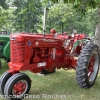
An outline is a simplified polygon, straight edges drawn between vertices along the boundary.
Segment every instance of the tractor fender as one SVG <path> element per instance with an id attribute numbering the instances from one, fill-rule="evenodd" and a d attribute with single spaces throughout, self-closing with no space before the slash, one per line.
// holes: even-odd
<path id="1" fill-rule="evenodd" d="M 3 53 L 4 57 L 8 58 L 9 60 L 10 58 L 10 41 L 8 42 L 7 43 L 4 48 Z"/>

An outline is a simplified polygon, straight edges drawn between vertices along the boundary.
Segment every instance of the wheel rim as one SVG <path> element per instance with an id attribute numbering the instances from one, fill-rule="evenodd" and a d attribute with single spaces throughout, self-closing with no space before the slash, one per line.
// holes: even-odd
<path id="1" fill-rule="evenodd" d="M 26 80 L 21 80 L 17 82 L 14 86 L 12 92 L 13 95 L 22 96 L 25 94 L 28 88 L 28 84 Z"/>
<path id="2" fill-rule="evenodd" d="M 88 68 L 88 77 L 90 82 L 92 82 L 95 78 L 97 74 L 99 65 L 99 59 L 98 52 L 95 51 L 91 57 L 90 60 Z"/>

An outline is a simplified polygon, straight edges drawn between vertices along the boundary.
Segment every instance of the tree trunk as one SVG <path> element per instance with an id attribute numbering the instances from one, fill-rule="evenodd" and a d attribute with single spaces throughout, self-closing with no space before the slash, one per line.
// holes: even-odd
<path id="1" fill-rule="evenodd" d="M 96 43 L 99 47 L 100 50 L 100 21 L 98 21 L 99 23 L 96 27 L 94 39 L 95 45 Z M 100 9 L 98 9 L 98 16 L 100 19 Z"/>
<path id="2" fill-rule="evenodd" d="M 99 47 L 100 49 L 100 25 L 99 23 L 96 27 L 94 40 L 95 44 L 97 44 Z"/>

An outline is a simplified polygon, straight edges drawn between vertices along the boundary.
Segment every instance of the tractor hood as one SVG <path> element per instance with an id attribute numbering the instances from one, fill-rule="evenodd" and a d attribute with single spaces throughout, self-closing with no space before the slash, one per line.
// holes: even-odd
<path id="1" fill-rule="evenodd" d="M 18 33 L 16 34 L 11 34 L 10 36 L 10 40 L 13 41 L 25 41 L 26 43 L 26 45 L 34 47 L 62 47 L 64 43 L 64 39 L 53 37 L 52 35 L 48 34 L 44 35 L 46 36 L 44 38 L 42 34 L 31 34 L 27 33 L 29 34 L 25 33 Z"/>
<path id="2" fill-rule="evenodd" d="M 0 42 L 6 41 L 4 42 L 8 41 L 7 42 L 11 39 L 9 37 L 11 36 L 8 35 L 0 35 Z"/>

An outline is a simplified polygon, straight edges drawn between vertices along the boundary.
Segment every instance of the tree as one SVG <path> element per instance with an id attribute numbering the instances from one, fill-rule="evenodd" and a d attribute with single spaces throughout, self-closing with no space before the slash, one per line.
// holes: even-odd
<path id="1" fill-rule="evenodd" d="M 1 8 L 2 8 L 7 9 L 8 9 L 8 4 L 7 6 L 6 0 L 0 0 L 0 7 L 1 7 L 0 10 L 1 10 Z"/>
<path id="2" fill-rule="evenodd" d="M 65 3 L 72 3 L 74 8 L 83 14 L 85 14 L 86 11 L 90 8 L 99 8 L 100 6 L 100 0 L 51 0 L 55 3 L 59 3 L 57 2 L 62 1 Z"/>
<path id="3" fill-rule="evenodd" d="M 49 19 L 48 17 L 49 21 L 49 28 L 55 27 L 58 32 L 62 32 L 62 34 L 65 29 L 66 31 L 66 27 L 69 22 L 67 21 L 69 21 L 71 16 L 72 16 L 74 11 L 73 12 L 71 4 L 66 5 L 62 2 L 59 3 L 54 5 L 49 8 Z"/>
<path id="4" fill-rule="evenodd" d="M 8 26 L 8 14 L 9 10 L 8 12 L 9 7 L 6 1 L 7 0 L 0 0 L 0 30 L 6 30 Z"/>
<path id="5" fill-rule="evenodd" d="M 100 0 L 60 0 L 63 1 L 66 3 L 72 3 L 74 8 L 75 9 L 83 14 L 87 13 L 86 12 L 89 8 L 93 9 L 98 8 L 98 18 L 99 16 L 98 20 L 98 24 L 96 25 L 95 36 L 95 42 L 99 47 L 100 49 L 100 39 L 97 37 L 100 37 Z M 54 3 L 58 3 L 60 1 L 58 0 L 52 0 Z"/>
<path id="6" fill-rule="evenodd" d="M 79 32 L 84 33 L 86 33 L 88 35 L 93 35 L 93 32 L 95 28 L 96 22 L 95 23 L 96 18 L 97 17 L 93 15 L 96 13 L 96 9 L 93 10 L 89 9 L 86 13 L 86 15 L 82 17 L 80 13 L 73 9 L 73 5 L 70 3 L 65 4 L 65 3 L 61 1 L 56 4 L 50 7 L 49 10 L 48 26 L 47 28 L 49 29 L 54 28 L 58 31 L 56 32 L 60 32 L 69 31 L 71 34 L 74 28 L 75 29 Z"/>
<path id="7" fill-rule="evenodd" d="M 14 0 L 13 5 L 14 3 L 15 7 L 17 7 L 14 13 L 15 17 L 16 16 L 14 25 L 17 31 L 25 31 L 26 30 L 27 31 L 28 30 L 33 32 L 34 30 L 36 33 L 39 26 L 37 25 L 40 23 L 41 19 L 42 15 L 41 17 L 42 10 L 42 6 L 40 0 Z"/>

